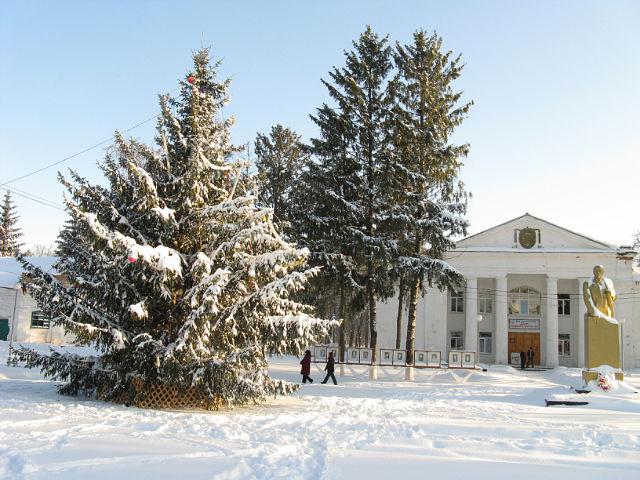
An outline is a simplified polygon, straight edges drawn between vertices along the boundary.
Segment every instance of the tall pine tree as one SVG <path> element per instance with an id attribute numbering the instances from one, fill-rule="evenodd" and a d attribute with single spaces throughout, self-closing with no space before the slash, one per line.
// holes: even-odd
<path id="1" fill-rule="evenodd" d="M 351 248 L 357 274 L 361 276 L 364 289 L 364 305 L 368 312 L 370 345 L 374 350 L 374 363 L 377 355 L 377 320 L 376 299 L 388 295 L 391 289 L 389 262 L 395 248 L 395 243 L 385 235 L 380 225 L 386 218 L 386 206 L 382 192 L 389 153 L 389 121 L 390 97 L 386 88 L 392 67 L 391 52 L 387 38 L 381 38 L 368 27 L 353 45 L 353 50 L 345 53 L 346 60 L 344 68 L 335 68 L 329 73 L 330 81 L 323 81 L 334 103 L 333 107 L 324 104 L 312 118 L 320 129 L 320 137 L 312 140 L 312 152 L 323 162 L 339 161 L 348 166 L 344 171 L 343 183 L 346 189 L 353 189 L 353 194 L 347 197 L 339 190 L 343 186 L 335 183 L 330 192 L 344 208 L 350 209 L 351 220 L 338 226 L 347 248 Z"/>
<path id="2" fill-rule="evenodd" d="M 21 230 L 17 225 L 19 218 L 16 207 L 11 197 L 10 191 L 7 190 L 4 197 L 0 212 L 0 256 L 13 256 L 19 254 L 24 244 L 20 242 L 22 234 Z"/>
<path id="3" fill-rule="evenodd" d="M 179 99 L 161 95 L 156 149 L 117 134 L 115 145 L 101 165 L 109 186 L 96 186 L 72 172 L 70 181 L 60 177 L 69 194 L 66 203 L 70 217 L 59 239 L 57 271 L 70 282 L 63 283 L 24 262 L 31 280 L 26 286 L 55 324 L 75 334 L 80 343 L 93 344 L 100 354 L 96 358 L 54 353 L 45 356 L 22 348 L 16 355 L 30 367 L 40 367 L 48 376 L 68 382 L 60 387 L 61 393 L 90 393 L 99 385 L 106 386 L 106 397 L 113 398 L 132 389 L 132 379 L 184 389 L 196 389 L 203 399 L 212 400 L 214 405 L 246 404 L 276 393 L 287 394 L 297 386 L 268 377 L 267 365 L 268 354 L 299 353 L 319 334 L 325 334 L 328 322 L 312 316 L 311 307 L 294 299 L 318 269 L 304 269 L 308 253 L 284 241 L 272 222 L 272 209 L 257 206 L 257 199 L 246 184 L 229 138 L 233 119 L 220 120 L 222 107 L 228 102 L 228 80 L 220 82 L 216 79 L 217 64 L 210 66 L 207 49 L 194 54 L 194 67 L 187 80 L 181 82 Z"/>
<path id="4" fill-rule="evenodd" d="M 339 342 L 340 358 L 343 358 L 346 347 L 347 330 L 353 327 L 354 313 L 363 310 L 365 277 L 358 264 L 359 239 L 348 226 L 362 224 L 362 211 L 359 205 L 362 192 L 360 166 L 351 151 L 354 136 L 350 123 L 344 114 L 336 111 L 324 104 L 311 119 L 320 127 L 321 139 L 312 139 L 310 149 L 314 155 L 308 162 L 293 191 L 292 207 L 295 211 L 292 231 L 297 241 L 311 250 L 311 263 L 322 268 L 322 274 L 314 280 L 315 302 L 326 311 L 337 311 L 342 321 L 339 331 Z"/>
<path id="5" fill-rule="evenodd" d="M 469 148 L 468 144 L 458 145 L 451 143 L 451 136 L 467 115 L 471 103 L 460 103 L 462 92 L 453 91 L 452 84 L 460 76 L 463 66 L 460 58 L 442 50 L 442 39 L 435 34 L 430 36 L 417 30 L 410 45 L 396 45 L 394 58 L 398 74 L 390 86 L 395 98 L 393 113 L 393 165 L 399 166 L 390 176 L 395 184 L 390 199 L 394 204 L 394 224 L 400 249 L 396 264 L 407 290 L 409 307 L 406 341 L 407 364 L 413 363 L 418 295 L 425 285 L 451 289 L 464 283 L 463 276 L 442 260 L 444 253 L 455 248 L 453 237 L 466 233 L 467 223 L 465 217 L 467 195 L 458 177 L 461 166 L 461 159 L 467 155 Z"/>
<path id="6" fill-rule="evenodd" d="M 273 209 L 275 218 L 284 221 L 290 220 L 291 216 L 289 209 L 291 191 L 297 180 L 306 161 L 307 155 L 301 143 L 300 136 L 290 129 L 278 124 L 273 127 L 268 135 L 258 133 L 255 143 L 255 150 L 258 186 L 260 190 L 260 200 Z"/>

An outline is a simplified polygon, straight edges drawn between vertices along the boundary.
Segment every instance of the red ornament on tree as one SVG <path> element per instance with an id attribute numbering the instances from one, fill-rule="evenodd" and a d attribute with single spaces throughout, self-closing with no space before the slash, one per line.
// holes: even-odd
<path id="1" fill-rule="evenodd" d="M 128 259 L 129 263 L 135 263 L 137 260 L 137 258 L 132 256 L 129 256 Z"/>
<path id="2" fill-rule="evenodd" d="M 189 75 L 187 78 L 187 81 L 189 84 L 193 84 L 195 81 L 195 77 L 193 75 Z"/>

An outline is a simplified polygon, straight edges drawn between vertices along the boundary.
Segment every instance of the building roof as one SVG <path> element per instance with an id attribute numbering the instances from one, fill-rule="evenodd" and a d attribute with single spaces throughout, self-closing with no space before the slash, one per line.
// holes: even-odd
<path id="1" fill-rule="evenodd" d="M 522 219 L 527 218 L 546 224 L 577 237 L 579 237 L 595 244 L 593 251 L 596 251 L 601 248 L 607 250 L 616 251 L 617 247 L 613 245 L 594 239 L 582 234 L 573 231 L 546 220 L 527 213 L 506 221 L 500 224 L 464 238 L 456 242 L 457 248 L 461 250 L 465 247 L 465 243 L 469 240 L 477 237 L 493 230 L 496 230 L 511 223 L 514 223 Z M 471 250 L 477 250 L 479 247 L 472 247 Z M 493 250 L 496 251 L 500 250 L 499 248 Z"/>
<path id="2" fill-rule="evenodd" d="M 24 270 L 21 264 L 13 257 L 0 257 L 0 287 L 9 288 L 20 288 L 20 278 Z M 54 274 L 57 273 L 53 266 L 59 258 L 54 256 L 31 256 L 29 257 L 25 257 L 28 262 L 48 273 Z"/>

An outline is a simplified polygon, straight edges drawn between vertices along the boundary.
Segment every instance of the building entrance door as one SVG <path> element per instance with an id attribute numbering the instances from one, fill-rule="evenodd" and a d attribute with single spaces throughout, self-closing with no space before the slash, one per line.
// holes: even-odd
<path id="1" fill-rule="evenodd" d="M 9 323 L 8 319 L 0 319 L 0 340 L 5 340 L 5 342 L 8 338 L 9 330 Z"/>
<path id="2" fill-rule="evenodd" d="M 541 360 L 540 353 L 540 333 L 528 332 L 509 332 L 509 357 L 511 363 L 519 366 L 520 362 L 520 358 L 519 354 L 522 350 L 526 354 L 529 348 L 533 348 L 535 355 L 534 361 L 535 365 L 539 365 Z"/>

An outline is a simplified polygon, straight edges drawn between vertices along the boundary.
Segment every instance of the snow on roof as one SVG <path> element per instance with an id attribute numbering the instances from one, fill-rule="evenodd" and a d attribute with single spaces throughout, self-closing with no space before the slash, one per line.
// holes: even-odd
<path id="1" fill-rule="evenodd" d="M 19 288 L 19 283 L 20 277 L 24 270 L 21 264 L 13 257 L 0 257 L 0 287 L 15 288 Z M 49 256 L 31 256 L 29 257 L 25 257 L 28 262 L 48 273 L 57 273 L 53 267 L 59 257 Z"/>

